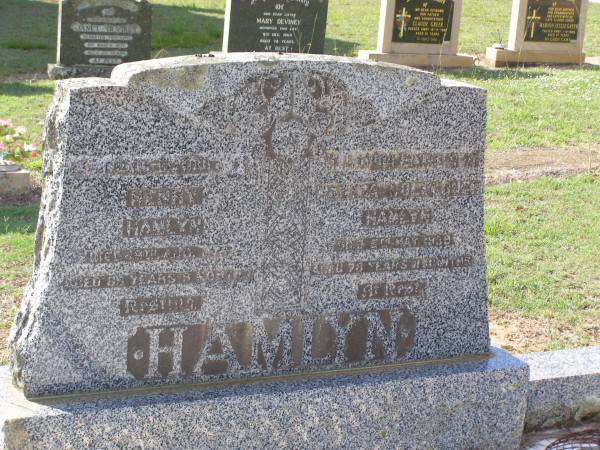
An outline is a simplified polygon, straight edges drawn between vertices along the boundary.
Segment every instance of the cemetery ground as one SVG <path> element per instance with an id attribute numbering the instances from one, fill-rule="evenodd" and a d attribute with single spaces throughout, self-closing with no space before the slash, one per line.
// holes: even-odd
<path id="1" fill-rule="evenodd" d="M 547 177 L 489 186 L 486 193 L 486 236 L 492 336 L 495 341 L 511 351 L 519 353 L 600 344 L 600 253 L 600 175 L 597 164 L 600 152 L 600 69 L 586 65 L 579 67 L 549 67 L 491 70 L 481 67 L 466 71 L 443 72 L 439 75 L 480 86 L 488 90 L 488 165 L 506 160 L 509 165 L 526 166 L 532 155 L 550 151 L 558 172 L 583 174 L 565 177 Z M 3 25 L 0 30 L 0 116 L 28 128 L 28 138 L 40 144 L 44 117 L 53 93 L 53 83 L 42 79 L 47 63 L 54 61 L 57 6 L 54 0 L 1 0 L 0 9 Z M 220 49 L 225 0 L 154 0 L 153 56 L 158 57 L 200 53 Z M 5 339 L 24 287 L 31 273 L 37 206 L 4 202 L 0 207 L 0 365 L 6 362 Z M 380 0 L 331 0 L 327 29 L 326 53 L 353 56 L 359 49 L 375 48 Z M 464 3 L 459 52 L 481 56 L 492 42 L 506 41 L 510 17 L 510 0 L 471 0 Z M 585 50 L 591 56 L 600 55 L 600 4 L 591 4 L 587 23 Z M 590 162 L 574 170 L 573 153 Z M 28 162 L 28 167 L 35 170 L 40 168 L 40 160 Z"/>

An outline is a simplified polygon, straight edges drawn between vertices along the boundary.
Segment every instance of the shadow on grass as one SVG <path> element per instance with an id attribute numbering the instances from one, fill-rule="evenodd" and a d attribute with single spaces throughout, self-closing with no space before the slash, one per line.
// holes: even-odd
<path id="1" fill-rule="evenodd" d="M 187 6 L 169 6 L 157 4 L 153 4 L 153 22 L 152 45 L 153 50 L 174 49 L 189 49 L 193 52 L 204 52 L 221 49 L 224 23 L 223 16 L 225 10 Z"/>
<path id="2" fill-rule="evenodd" d="M 153 38 L 152 47 L 156 57 L 172 56 L 184 54 L 199 53 L 204 53 L 221 50 L 224 24 L 224 10 L 211 8 L 157 5 L 153 4 Z M 337 39 L 326 38 L 325 47 L 327 53 L 335 55 L 355 55 L 360 44 L 354 42 L 345 41 Z"/>
<path id="3" fill-rule="evenodd" d="M 456 74 L 468 79 L 477 80 L 510 80 L 533 79 L 540 78 L 553 75 L 547 70 L 550 69 L 554 71 L 559 70 L 566 71 L 570 70 L 583 71 L 600 71 L 600 66 L 596 66 L 589 64 L 583 64 L 579 65 L 564 65 L 542 66 L 516 67 L 512 68 L 492 69 L 478 67 L 471 69 L 443 70 L 436 72 L 441 75 L 448 73 Z"/>
<path id="4" fill-rule="evenodd" d="M 44 94 L 53 94 L 54 88 L 52 84 L 46 81 L 42 82 L 22 82 L 0 83 L 0 95 L 4 95 L 14 97 L 34 96 Z"/>
<path id="5" fill-rule="evenodd" d="M 345 41 L 337 39 L 327 38 L 325 40 L 325 53 L 327 54 L 339 56 L 356 56 L 361 45 L 357 42 Z"/>
<path id="6" fill-rule="evenodd" d="M 29 234 L 34 232 L 36 228 L 39 208 L 38 206 L 29 206 L 25 207 L 8 207 L 0 208 L 0 235 L 12 233 Z"/>
<path id="7" fill-rule="evenodd" d="M 533 71 L 529 71 L 517 68 L 489 69 L 478 67 L 472 69 L 445 71 L 438 71 L 439 74 L 449 73 L 456 74 L 468 79 L 479 80 L 509 80 L 532 79 L 545 77 L 551 75 L 542 68 Z"/>
<path id="8" fill-rule="evenodd" d="M 222 46 L 225 10 L 218 8 L 204 8 L 195 6 L 191 0 L 189 5 L 165 5 L 152 3 L 152 54 L 153 58 L 198 53 L 206 53 L 210 51 L 220 51 Z M 34 0 L 26 1 L 20 0 L 0 0 L 0 16 L 6 26 L 0 27 L 0 48 L 18 52 L 18 57 L 13 64 L 13 70 L 7 68 L 1 72 L 8 74 L 32 70 L 44 70 L 46 64 L 54 61 L 39 61 L 40 55 L 30 50 L 51 49 L 56 47 L 58 5 Z M 359 46 L 358 43 L 328 38 L 325 44 L 326 52 L 335 55 L 355 55 Z M 32 95 L 43 92 L 50 92 L 50 88 L 37 86 L 28 89 L 13 87 L 14 95 Z M 32 60 L 23 67 L 25 61 Z"/>
<path id="9" fill-rule="evenodd" d="M 34 0 L 25 1 L 21 0 L 0 0 L 0 17 L 2 17 L 2 25 L 0 29 L 0 48 L 15 49 L 26 51 L 34 49 L 44 49 L 55 48 L 58 12 L 58 5 Z"/>

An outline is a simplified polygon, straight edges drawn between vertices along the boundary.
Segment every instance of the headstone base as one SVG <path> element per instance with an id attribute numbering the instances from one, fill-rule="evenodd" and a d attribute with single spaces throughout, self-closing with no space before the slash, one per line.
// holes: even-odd
<path id="1" fill-rule="evenodd" d="M 425 54 L 403 53 L 380 53 L 375 51 L 361 50 L 358 56 L 359 59 L 391 63 L 412 67 L 429 68 L 470 68 L 474 66 L 475 59 L 473 56 L 461 54 Z"/>
<path id="2" fill-rule="evenodd" d="M 30 191 L 34 185 L 30 172 L 20 168 L 14 171 L 4 171 L 0 170 L 0 195 L 19 195 Z"/>
<path id="3" fill-rule="evenodd" d="M 597 57 L 590 57 L 586 58 L 585 62 L 588 64 L 598 66 L 600 66 L 600 56 L 595 56 Z"/>
<path id="4" fill-rule="evenodd" d="M 561 64 L 584 64 L 586 57 L 584 53 L 564 53 L 533 51 L 518 51 L 488 47 L 486 51 L 486 57 L 489 66 L 494 68 L 507 67 L 519 65 Z"/>
<path id="5" fill-rule="evenodd" d="M 72 78 L 97 77 L 101 77 L 110 78 L 114 66 L 65 66 L 57 64 L 48 64 L 48 77 L 53 80 L 56 80 Z"/>
<path id="6" fill-rule="evenodd" d="M 30 401 L 11 385 L 7 368 L 0 369 L 0 448 L 196 448 L 278 448 L 282 447 L 329 448 L 451 448 L 518 449 L 522 433 L 526 407 L 526 393 L 529 374 L 527 365 L 501 350 L 493 349 L 491 356 L 468 361 L 448 362 L 383 370 L 362 370 L 349 374 L 308 379 L 299 377 L 254 384 L 240 384 L 191 390 L 154 392 L 121 393 L 102 398 L 91 396 Z"/>

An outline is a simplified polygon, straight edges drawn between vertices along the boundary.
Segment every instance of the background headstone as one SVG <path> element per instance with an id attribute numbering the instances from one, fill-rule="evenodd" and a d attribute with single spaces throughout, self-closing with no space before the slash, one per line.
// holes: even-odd
<path id="1" fill-rule="evenodd" d="M 151 55 L 152 12 L 150 3 L 146 0 L 62 0 L 59 5 L 59 27 L 57 51 L 57 64 L 49 66 L 49 76 L 54 79 L 91 76 L 109 76 L 114 66 L 122 63 L 149 59 Z"/>
<path id="2" fill-rule="evenodd" d="M 510 32 L 507 49 L 498 43 L 486 50 L 486 57 L 492 66 L 499 67 L 516 64 L 582 64 L 585 60 L 583 49 L 585 27 L 588 5 L 588 0 L 513 0 Z"/>
<path id="3" fill-rule="evenodd" d="M 457 54 L 462 0 L 382 0 L 381 5 L 378 44 L 377 51 L 359 51 L 359 58 L 388 62 L 417 67 L 471 67 L 474 63 L 474 58 L 468 55 Z"/>
<path id="4" fill-rule="evenodd" d="M 0 196 L 10 196 L 23 194 L 31 191 L 34 185 L 31 173 L 20 166 L 10 161 L 4 160 L 0 157 Z"/>
<path id="5" fill-rule="evenodd" d="M 325 35 L 328 5 L 328 0 L 305 0 L 299 1 L 265 0 L 227 0 L 223 48 L 223 52 L 268 52 L 307 53 L 320 54 L 324 52 Z"/>

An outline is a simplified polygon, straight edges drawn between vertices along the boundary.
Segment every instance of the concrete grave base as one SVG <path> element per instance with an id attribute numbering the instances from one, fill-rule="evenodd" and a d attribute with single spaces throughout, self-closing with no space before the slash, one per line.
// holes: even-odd
<path id="1" fill-rule="evenodd" d="M 242 384 L 175 391 L 123 393 L 101 398 L 92 396 L 46 399 L 42 401 L 29 401 L 11 385 L 7 368 L 2 368 L 0 383 L 0 448 L 242 448 L 435 448 L 515 449 L 519 447 L 525 414 L 528 367 L 502 350 L 494 349 L 492 355 L 476 359 L 406 367 L 389 367 L 385 370 L 363 369 L 309 379 L 269 379 L 260 384 Z"/>
<path id="2" fill-rule="evenodd" d="M 515 66 L 516 65 L 556 64 L 583 64 L 586 59 L 585 53 L 564 53 L 533 51 L 516 51 L 491 47 L 488 47 L 486 51 L 486 57 L 489 66 L 494 68 Z"/>
<path id="3" fill-rule="evenodd" d="M 24 169 L 20 168 L 14 171 L 0 171 L 0 195 L 17 195 L 25 193 L 31 190 L 34 185 L 30 172 Z"/>
<path id="4" fill-rule="evenodd" d="M 600 346 L 540 353 L 534 353 L 521 356 L 521 360 L 530 366 L 530 380 L 528 392 L 528 403 L 526 419 L 526 430 L 537 430 L 552 427 L 567 427 L 577 425 L 587 421 L 600 421 Z"/>
<path id="5" fill-rule="evenodd" d="M 429 54 L 423 53 L 419 54 L 415 53 L 381 53 L 374 51 L 360 50 L 358 57 L 360 59 L 381 62 L 391 63 L 413 67 L 430 68 L 434 67 L 453 68 L 469 68 L 474 66 L 475 59 L 473 56 L 461 54 Z"/>
<path id="6" fill-rule="evenodd" d="M 100 66 L 65 66 L 57 64 L 48 64 L 48 77 L 53 80 L 67 79 L 72 78 L 99 77 L 110 78 L 112 71 L 114 67 Z"/>
<path id="7" fill-rule="evenodd" d="M 594 57 L 587 57 L 585 61 L 588 64 L 599 66 L 600 66 L 600 56 L 596 56 Z"/>

